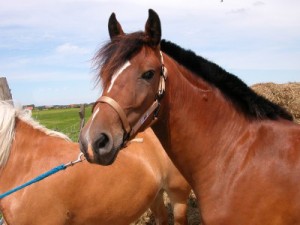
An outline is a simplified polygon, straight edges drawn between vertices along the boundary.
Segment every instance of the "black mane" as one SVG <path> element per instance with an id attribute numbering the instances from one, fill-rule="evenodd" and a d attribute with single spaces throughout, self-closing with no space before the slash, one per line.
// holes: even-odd
<path id="1" fill-rule="evenodd" d="M 198 56 L 192 51 L 183 49 L 177 45 L 165 40 L 161 40 L 161 50 L 167 54 L 179 63 L 206 81 L 218 88 L 228 99 L 232 101 L 237 108 L 245 113 L 249 118 L 264 119 L 276 119 L 280 117 L 289 120 L 293 120 L 293 117 L 286 110 L 257 94 L 251 89 L 246 84 L 233 74 L 229 73 L 214 63 L 208 61 L 200 56 Z"/>

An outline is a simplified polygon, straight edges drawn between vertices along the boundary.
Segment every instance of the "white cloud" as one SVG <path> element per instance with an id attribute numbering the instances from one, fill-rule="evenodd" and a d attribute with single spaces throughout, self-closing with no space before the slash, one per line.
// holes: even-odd
<path id="1" fill-rule="evenodd" d="M 261 6 L 265 5 L 265 3 L 261 1 L 257 1 L 252 4 L 255 6 Z"/>
<path id="2" fill-rule="evenodd" d="M 228 13 L 231 14 L 242 14 L 246 13 L 247 9 L 245 8 L 240 8 L 238 9 L 234 9 L 229 11 Z"/>
<path id="3" fill-rule="evenodd" d="M 90 50 L 86 48 L 80 47 L 79 46 L 68 43 L 67 43 L 60 45 L 56 47 L 55 51 L 57 52 L 55 53 L 64 54 L 86 54 L 90 52 Z"/>

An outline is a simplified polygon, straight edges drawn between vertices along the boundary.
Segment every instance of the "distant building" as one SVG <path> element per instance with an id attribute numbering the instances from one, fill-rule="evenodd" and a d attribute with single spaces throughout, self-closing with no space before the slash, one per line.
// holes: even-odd
<path id="1" fill-rule="evenodd" d="M 35 105 L 33 104 L 29 105 L 27 105 L 23 106 L 23 109 L 31 110 L 31 112 L 34 108 L 35 110 Z"/>

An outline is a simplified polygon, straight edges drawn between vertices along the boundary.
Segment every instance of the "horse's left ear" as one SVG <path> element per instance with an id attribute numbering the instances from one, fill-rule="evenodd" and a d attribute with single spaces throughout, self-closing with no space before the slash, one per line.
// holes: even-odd
<path id="1" fill-rule="evenodd" d="M 158 15 L 154 10 L 150 9 L 149 10 L 149 14 L 148 19 L 145 26 L 145 31 L 146 33 L 150 39 L 151 44 L 155 46 L 159 44 L 161 39 L 161 27 L 160 20 Z"/>

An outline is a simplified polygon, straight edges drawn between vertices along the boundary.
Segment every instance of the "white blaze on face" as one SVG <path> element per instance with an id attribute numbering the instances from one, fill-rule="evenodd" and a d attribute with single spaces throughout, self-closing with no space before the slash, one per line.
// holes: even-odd
<path id="1" fill-rule="evenodd" d="M 100 109 L 99 110 L 99 106 L 94 113 L 93 111 L 92 118 L 92 119 L 87 129 L 85 137 L 87 142 L 88 142 L 89 145 L 90 143 L 90 129 L 93 122 L 93 121 L 98 113 Z"/>
<path id="2" fill-rule="evenodd" d="M 131 65 L 132 64 L 128 61 L 112 76 L 112 77 L 110 85 L 108 89 L 107 93 L 109 93 L 114 84 L 114 83 L 119 76 L 125 69 Z"/>
<path id="3" fill-rule="evenodd" d="M 92 119 L 92 123 L 95 117 L 98 113 L 99 111 L 99 106 L 97 109 L 93 114 Z"/>

